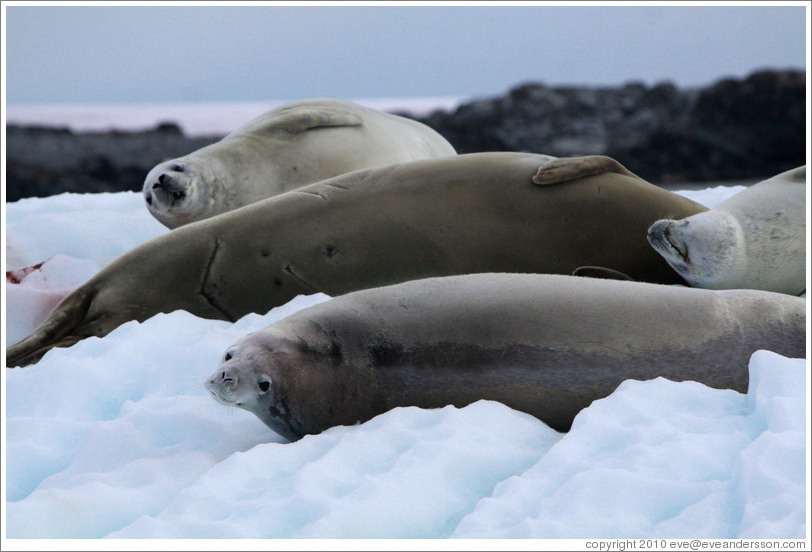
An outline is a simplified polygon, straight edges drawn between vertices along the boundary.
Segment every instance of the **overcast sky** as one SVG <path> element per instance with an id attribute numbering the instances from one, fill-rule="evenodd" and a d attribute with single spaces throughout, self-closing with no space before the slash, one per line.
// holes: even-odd
<path id="1" fill-rule="evenodd" d="M 362 98 L 440 96 L 474 97 L 501 94 L 521 82 L 536 81 L 548 84 L 616 85 L 635 80 L 653 84 L 667 79 L 681 86 L 707 85 L 723 77 L 743 77 L 760 68 L 806 68 L 806 2 L 790 6 L 574 6 L 384 6 L 380 7 L 320 6 L 146 6 L 42 7 L 6 2 L 5 13 L 6 96 L 8 104 L 115 102 L 158 102 L 291 100 L 311 97 Z"/>

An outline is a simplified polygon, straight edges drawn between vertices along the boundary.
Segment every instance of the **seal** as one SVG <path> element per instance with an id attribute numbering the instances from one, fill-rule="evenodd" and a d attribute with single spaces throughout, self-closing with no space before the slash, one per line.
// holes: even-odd
<path id="1" fill-rule="evenodd" d="M 299 311 L 230 345 L 217 369 L 204 383 L 215 400 L 250 411 L 273 430 L 291 441 L 335 426 L 358 424 L 398 406 L 433 408 L 451 405 L 461 407 L 481 399 L 493 400 L 532 415 L 559 431 L 568 431 L 576 414 L 595 400 L 608 396 L 625 379 L 647 380 L 662 377 L 676 381 L 697 381 L 712 387 L 747 392 L 749 355 L 763 348 L 794 358 L 805 354 L 805 300 L 796 297 L 752 290 L 719 291 L 572 276 L 520 274 L 474 274 L 421 280 L 351 293 Z"/>
<path id="2" fill-rule="evenodd" d="M 235 320 L 251 312 L 263 313 L 302 294 L 323 293 L 330 296 L 421 278 L 483 272 L 570 273 L 579 266 L 608 266 L 641 281 L 671 283 L 683 281 L 646 242 L 646 228 L 669 212 L 687 216 L 705 210 L 701 205 L 635 177 L 613 171 L 553 184 L 537 172 L 550 161 L 557 166 L 568 162 L 530 153 L 490 152 L 423 160 L 348 173 L 172 230 L 125 253 L 64 299 L 37 329 L 7 350 L 7 365 L 29 363 L 54 346 L 68 346 L 88 336 L 103 336 L 125 321 L 146 319 L 158 313 L 182 309 L 200 317 Z"/>
<path id="3" fill-rule="evenodd" d="M 166 227 L 173 228 L 219 214 L 304 185 L 356 170 L 422 159 L 455 155 L 455 149 L 440 134 L 420 122 L 368 108 L 351 102 L 328 99 L 315 99 L 288 104 L 261 115 L 217 142 L 182 157 L 160 163 L 147 174 L 143 187 L 143 195 L 149 212 Z"/>
<path id="4" fill-rule="evenodd" d="M 806 290 L 806 218 L 805 195 L 806 166 L 802 166 L 758 183 L 726 200 L 711 210 L 679 220 L 668 219 L 656 221 L 648 231 L 648 239 L 651 245 L 691 286 L 710 289 L 749 288 L 798 295 Z"/>

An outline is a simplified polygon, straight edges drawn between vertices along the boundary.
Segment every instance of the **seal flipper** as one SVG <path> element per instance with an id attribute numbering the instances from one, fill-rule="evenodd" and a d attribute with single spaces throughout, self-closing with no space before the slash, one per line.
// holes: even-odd
<path id="1" fill-rule="evenodd" d="M 55 347 L 68 347 L 88 336 L 76 331 L 82 326 L 94 295 L 92 291 L 82 287 L 66 297 L 31 334 L 7 349 L 6 362 L 6 367 L 22 367 L 35 363 L 49 350 Z"/>
<path id="2" fill-rule="evenodd" d="M 347 112 L 325 107 L 320 107 L 296 107 L 281 111 L 269 121 L 261 122 L 253 130 L 269 133 L 285 132 L 294 135 L 313 129 L 332 127 L 351 127 L 363 125 L 363 120 L 360 116 Z"/>
<path id="3" fill-rule="evenodd" d="M 593 266 L 583 266 L 575 269 L 572 273 L 573 276 L 607 279 L 618 280 L 635 281 L 633 278 L 622 272 L 608 268 Z"/>
<path id="4" fill-rule="evenodd" d="M 593 155 L 588 156 L 554 159 L 540 166 L 532 179 L 533 183 L 539 185 L 547 185 L 556 184 L 605 173 L 615 173 L 640 178 L 614 159 L 607 156 Z"/>

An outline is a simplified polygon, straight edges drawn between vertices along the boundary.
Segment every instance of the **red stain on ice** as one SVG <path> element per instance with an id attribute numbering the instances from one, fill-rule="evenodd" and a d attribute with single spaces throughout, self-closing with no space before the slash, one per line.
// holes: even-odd
<path id="1" fill-rule="evenodd" d="M 14 270 L 6 271 L 6 279 L 7 283 L 16 284 L 20 284 L 24 280 L 27 275 L 34 271 L 41 270 L 44 261 L 39 263 L 32 266 Z"/>

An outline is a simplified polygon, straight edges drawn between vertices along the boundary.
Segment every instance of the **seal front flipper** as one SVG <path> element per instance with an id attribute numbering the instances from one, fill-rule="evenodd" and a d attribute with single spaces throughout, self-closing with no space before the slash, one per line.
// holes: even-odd
<path id="1" fill-rule="evenodd" d="M 22 367 L 35 363 L 50 349 L 56 347 L 68 347 L 93 334 L 78 331 L 84 324 L 94 293 L 83 286 L 66 297 L 49 315 L 44 322 L 28 336 L 7 349 L 6 367 Z"/>
<path id="2" fill-rule="evenodd" d="M 557 184 L 606 173 L 615 173 L 640 178 L 614 159 L 607 156 L 594 155 L 590 156 L 554 159 L 540 166 L 532 179 L 534 184 L 543 185 Z"/>
<path id="3" fill-rule="evenodd" d="M 358 115 L 345 111 L 323 107 L 306 107 L 295 107 L 281 111 L 278 115 L 255 130 L 260 132 L 275 133 L 282 131 L 291 134 L 296 135 L 312 129 L 332 127 L 353 127 L 363 125 L 363 119 Z"/>
<path id="4" fill-rule="evenodd" d="M 583 266 L 575 269 L 572 273 L 573 276 L 607 279 L 618 280 L 635 281 L 633 278 L 622 272 L 608 268 L 593 266 Z"/>

